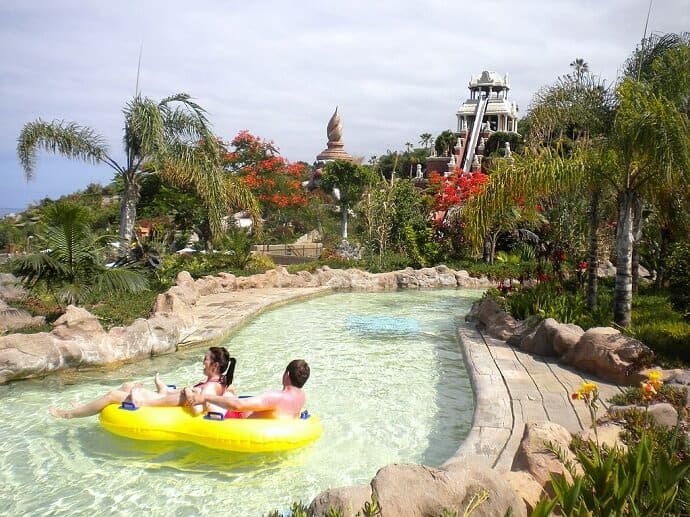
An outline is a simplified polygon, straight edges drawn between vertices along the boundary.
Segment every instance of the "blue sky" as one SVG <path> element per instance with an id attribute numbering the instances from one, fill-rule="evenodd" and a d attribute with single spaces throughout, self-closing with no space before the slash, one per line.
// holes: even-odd
<path id="1" fill-rule="evenodd" d="M 113 156 L 121 159 L 122 108 L 135 91 L 138 55 L 143 45 L 140 84 L 141 93 L 156 99 L 178 92 L 190 93 L 207 111 L 218 135 L 229 140 L 242 128 L 275 142 L 287 159 L 311 162 L 326 144 L 325 127 L 336 105 L 340 108 L 346 149 L 355 156 L 379 155 L 387 150 L 403 150 L 405 142 L 417 143 L 421 132 L 437 133 L 456 126 L 455 112 L 467 95 L 468 79 L 486 69 L 510 76 L 513 97 L 524 116 L 535 91 L 569 71 L 569 62 L 582 56 L 593 71 L 611 82 L 642 36 L 649 0 L 543 0 L 469 2 L 464 0 L 309 2 L 264 1 L 240 2 L 199 0 L 195 2 L 128 0 L 105 2 L 54 0 L 3 0 L 0 8 L 0 208 L 20 208 L 46 197 L 56 197 L 85 187 L 89 182 L 108 183 L 112 177 L 110 168 L 71 161 L 43 152 L 39 154 L 35 179 L 27 183 L 16 157 L 16 139 L 24 123 L 37 119 L 63 119 L 90 126 L 107 139 Z M 654 0 L 649 25 L 649 32 L 678 32 L 690 30 L 690 5 L 687 0 Z"/>

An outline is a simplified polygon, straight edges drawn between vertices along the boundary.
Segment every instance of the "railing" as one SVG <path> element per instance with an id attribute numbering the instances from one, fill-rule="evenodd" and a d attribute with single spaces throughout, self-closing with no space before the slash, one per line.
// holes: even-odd
<path id="1" fill-rule="evenodd" d="M 290 256 L 309 258 L 318 258 L 321 254 L 323 250 L 323 243 L 305 243 L 303 244 L 268 244 L 256 245 L 252 247 L 252 252 L 261 253 L 269 255 Z"/>

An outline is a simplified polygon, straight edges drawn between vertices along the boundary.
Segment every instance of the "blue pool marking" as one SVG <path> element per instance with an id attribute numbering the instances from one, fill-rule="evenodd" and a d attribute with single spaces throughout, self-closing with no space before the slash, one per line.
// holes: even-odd
<path id="1" fill-rule="evenodd" d="M 419 320 L 413 318 L 407 317 L 368 315 L 348 315 L 345 321 L 348 330 L 365 333 L 373 333 L 394 334 L 398 335 L 405 334 L 415 334 L 421 331 Z"/>

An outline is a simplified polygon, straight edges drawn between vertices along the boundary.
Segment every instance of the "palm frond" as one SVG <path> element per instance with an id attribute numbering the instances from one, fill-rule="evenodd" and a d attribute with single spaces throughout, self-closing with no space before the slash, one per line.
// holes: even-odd
<path id="1" fill-rule="evenodd" d="M 167 149 L 166 129 L 163 117 L 157 104 L 150 99 L 135 96 L 127 105 L 124 111 L 125 117 L 125 127 L 124 144 L 128 154 L 128 163 L 131 167 L 136 160 L 143 160 L 150 157 L 156 158 L 160 156 L 165 156 Z"/>
<path id="2" fill-rule="evenodd" d="M 178 93 L 163 99 L 158 103 L 161 110 L 165 110 L 170 109 L 169 105 L 172 103 L 177 102 L 181 103 L 187 107 L 204 126 L 208 126 L 208 120 L 206 116 L 206 112 L 202 107 L 192 100 L 191 96 L 185 93 Z"/>
<path id="3" fill-rule="evenodd" d="M 107 147 L 103 138 L 91 129 L 71 122 L 60 121 L 46 122 L 39 120 L 27 123 L 22 129 L 18 138 L 17 150 L 18 158 L 28 180 L 33 177 L 37 151 L 41 149 L 71 158 L 75 158 L 92 163 L 96 163 L 107 158 Z"/>
<path id="4" fill-rule="evenodd" d="M 99 272 L 94 279 L 96 288 L 100 292 L 108 293 L 121 292 L 126 292 L 134 294 L 144 291 L 148 289 L 148 281 L 145 275 L 138 271 L 124 267 L 118 268 L 104 269 Z"/>

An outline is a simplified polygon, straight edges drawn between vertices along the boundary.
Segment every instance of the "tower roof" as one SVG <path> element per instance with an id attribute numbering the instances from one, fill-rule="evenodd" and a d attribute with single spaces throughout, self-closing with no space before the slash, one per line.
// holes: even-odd
<path id="1" fill-rule="evenodd" d="M 470 80 L 469 87 L 470 89 L 479 87 L 488 86 L 509 89 L 510 87 L 507 74 L 502 78 L 498 73 L 490 71 L 483 71 L 482 73 L 474 77 Z"/>

